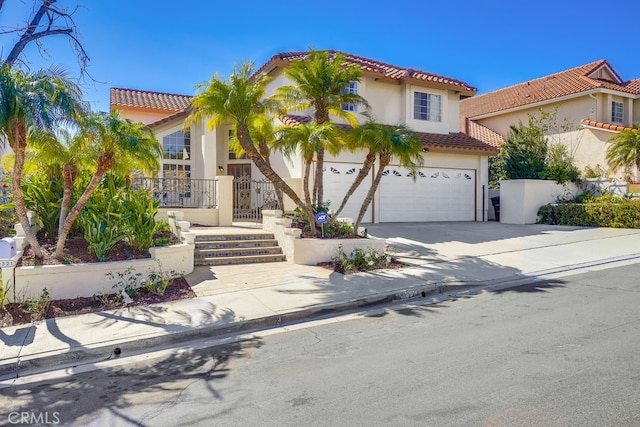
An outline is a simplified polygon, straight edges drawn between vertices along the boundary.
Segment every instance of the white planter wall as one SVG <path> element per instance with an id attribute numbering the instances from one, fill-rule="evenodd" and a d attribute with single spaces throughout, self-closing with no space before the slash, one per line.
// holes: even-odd
<path id="1" fill-rule="evenodd" d="M 173 271 L 178 274 L 187 274 L 193 271 L 194 244 L 181 244 L 164 247 L 149 248 L 152 258 L 137 260 L 83 264 L 31 266 L 12 268 L 2 268 L 3 287 L 8 290 L 9 302 L 20 302 L 28 298 L 38 298 L 45 287 L 53 299 L 66 299 L 80 297 L 91 297 L 97 294 L 114 292 L 113 287 L 118 280 L 118 273 L 124 272 L 130 267 L 132 275 L 141 272 L 140 281 L 146 280 L 150 272 L 169 272 Z M 115 279 L 110 279 L 107 273 L 112 273 Z M 15 283 L 13 283 L 13 270 L 15 270 Z"/>
<path id="2" fill-rule="evenodd" d="M 535 224 L 538 218 L 537 213 L 540 207 L 547 204 L 556 202 L 559 198 L 566 199 L 573 197 L 580 192 L 573 182 L 562 185 L 554 181 L 542 180 L 522 179 L 520 180 L 510 180 L 500 181 L 500 222 L 508 224 Z"/>
<path id="3" fill-rule="evenodd" d="M 385 240 L 370 238 L 331 239 L 301 238 L 301 229 L 291 228 L 291 219 L 282 218 L 282 211 L 274 210 L 264 210 L 263 215 L 263 230 L 274 234 L 288 261 L 296 264 L 311 265 L 316 265 L 321 262 L 328 262 L 337 255 L 341 245 L 344 252 L 350 254 L 354 249 L 359 248 L 366 250 L 372 249 L 382 256 L 385 252 Z"/>

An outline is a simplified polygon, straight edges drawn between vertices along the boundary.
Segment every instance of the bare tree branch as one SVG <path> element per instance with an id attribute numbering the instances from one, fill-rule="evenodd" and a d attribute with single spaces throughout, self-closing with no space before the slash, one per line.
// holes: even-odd
<path id="1" fill-rule="evenodd" d="M 32 18 L 25 27 L 8 30 L 3 33 L 22 33 L 19 39 L 15 44 L 9 53 L 5 61 L 11 68 L 17 61 L 25 63 L 20 57 L 28 44 L 32 42 L 36 43 L 41 54 L 47 52 L 41 44 L 41 39 L 51 36 L 61 35 L 65 35 L 69 38 L 77 56 L 81 74 L 84 74 L 89 61 L 89 57 L 77 36 L 77 28 L 73 19 L 73 15 L 78 9 L 77 5 L 72 12 L 53 6 L 58 0 L 33 0 L 42 2 L 36 11 L 34 3 L 34 13 Z M 0 0 L 0 12 L 4 3 L 4 0 Z"/>

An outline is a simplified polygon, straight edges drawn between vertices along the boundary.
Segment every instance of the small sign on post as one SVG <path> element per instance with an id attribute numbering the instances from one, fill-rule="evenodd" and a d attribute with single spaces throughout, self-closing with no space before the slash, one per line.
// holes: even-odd
<path id="1" fill-rule="evenodd" d="M 322 212 L 318 212 L 315 216 L 315 221 L 319 224 L 321 225 L 321 229 L 322 237 L 324 237 L 324 225 L 328 220 L 328 214 L 325 212 L 320 211 Z"/>

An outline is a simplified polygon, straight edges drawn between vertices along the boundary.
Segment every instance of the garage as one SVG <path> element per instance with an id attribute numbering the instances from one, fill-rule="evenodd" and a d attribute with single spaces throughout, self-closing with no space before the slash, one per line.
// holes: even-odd
<path id="1" fill-rule="evenodd" d="M 330 202 L 330 209 L 335 210 L 340 206 L 347 191 L 354 181 L 363 164 L 349 163 L 325 162 L 324 177 L 324 195 L 323 199 Z M 339 217 L 356 219 L 360 210 L 363 201 L 370 188 L 372 181 L 372 172 L 370 172 L 351 197 Z M 365 214 L 363 221 L 365 224 L 371 222 L 371 205 Z"/>
<path id="2" fill-rule="evenodd" d="M 416 172 L 414 182 L 412 172 L 404 168 L 390 165 L 385 171 L 380 183 L 380 193 L 379 222 L 414 222 L 437 221 L 475 221 L 475 193 L 476 179 L 474 170 L 464 169 L 422 168 Z"/>

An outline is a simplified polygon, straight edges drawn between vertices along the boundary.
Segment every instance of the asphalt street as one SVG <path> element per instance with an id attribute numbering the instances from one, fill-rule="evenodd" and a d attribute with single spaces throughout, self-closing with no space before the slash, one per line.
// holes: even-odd
<path id="1" fill-rule="evenodd" d="M 0 391 L 1 424 L 11 425 L 18 415 L 59 421 L 57 425 L 234 426 L 371 426 L 375 425 L 406 426 L 640 426 L 640 342 L 637 338 L 640 321 L 640 263 L 624 267 L 609 269 L 426 305 L 406 304 L 382 307 L 357 314 L 298 325 L 235 340 L 219 346 L 178 349 L 101 366 L 84 374 L 32 377 Z"/>

